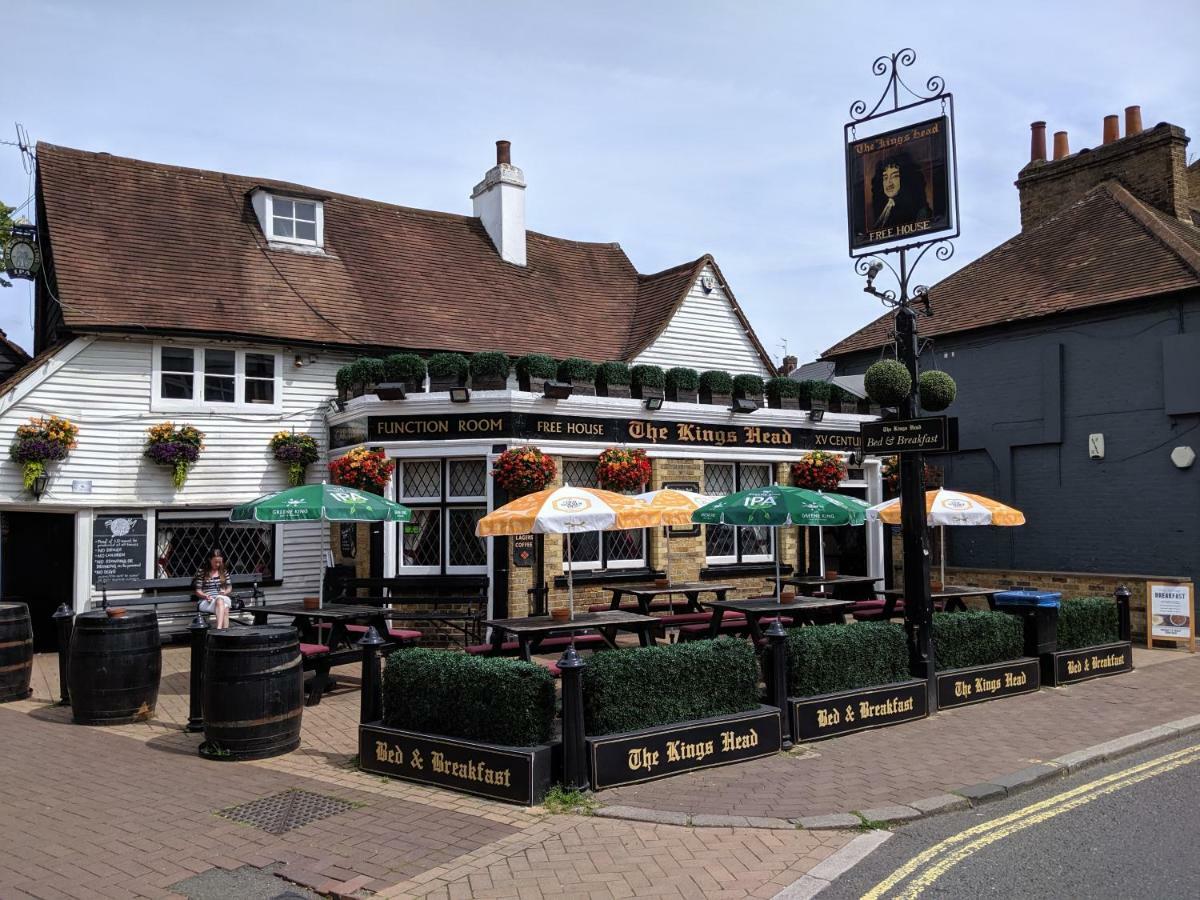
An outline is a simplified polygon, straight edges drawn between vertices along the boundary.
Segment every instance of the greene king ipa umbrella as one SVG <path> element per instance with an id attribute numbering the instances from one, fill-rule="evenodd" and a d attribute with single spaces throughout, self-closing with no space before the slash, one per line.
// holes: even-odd
<path id="1" fill-rule="evenodd" d="M 863 525 L 868 504 L 854 497 L 781 485 L 771 485 L 746 490 L 726 496 L 695 511 L 691 521 L 706 524 L 720 524 L 740 526 L 767 526 L 774 527 Z M 777 600 L 781 595 L 779 552 L 775 552 Z"/>

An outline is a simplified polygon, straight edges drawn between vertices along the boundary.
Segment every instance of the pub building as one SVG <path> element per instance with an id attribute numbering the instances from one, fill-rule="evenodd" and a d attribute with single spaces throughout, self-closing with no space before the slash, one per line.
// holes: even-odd
<path id="1" fill-rule="evenodd" d="M 514 358 L 531 353 L 768 376 L 776 371 L 714 259 L 707 255 L 652 275 L 639 274 L 619 245 L 560 239 L 525 229 L 525 174 L 510 162 L 507 142 L 497 142 L 497 162 L 473 189 L 471 215 L 420 210 L 272 180 L 159 164 L 46 144 L 37 146 L 35 311 L 34 356 L 0 385 L 0 439 L 11 441 L 30 418 L 59 416 L 79 428 L 75 446 L 28 489 L 18 462 L 0 464 L 0 590 L 29 601 L 40 648 L 55 646 L 50 614 L 63 601 L 79 612 L 98 604 L 108 583 L 110 601 L 174 595 L 181 602 L 158 607 L 166 632 L 182 630 L 189 618 L 188 585 L 210 547 L 221 548 L 238 587 L 258 581 L 271 603 L 318 595 L 325 570 L 446 583 L 470 575 L 485 585 L 491 615 L 515 615 L 565 602 L 561 540 L 479 539 L 475 522 L 502 500 L 489 473 L 497 455 L 510 446 L 535 445 L 555 457 L 561 482 L 594 485 L 597 454 L 611 446 L 644 447 L 652 462 L 651 488 L 678 484 L 715 495 L 789 478 L 789 465 L 818 446 L 851 456 L 863 416 L 829 412 L 819 424 L 805 411 L 666 402 L 653 411 L 641 400 L 522 391 L 513 373 L 502 390 L 437 391 L 386 401 L 370 394 L 339 401 L 335 373 L 356 358 L 398 353 L 503 351 Z M 386 493 L 415 511 L 409 524 L 346 528 L 319 523 L 230 523 L 232 506 L 287 487 L 287 468 L 273 457 L 269 441 L 280 431 L 313 436 L 321 456 L 304 474 L 309 483 L 326 479 L 328 461 L 359 445 L 382 448 L 398 465 Z M 670 541 L 674 578 L 734 581 L 745 594 L 763 592 L 776 553 L 788 568 L 820 565 L 800 552 L 797 529 L 675 529 Z M 584 603 L 598 601 L 611 580 L 643 581 L 665 568 L 667 539 L 654 532 L 578 536 L 573 565 Z M 177 487 L 170 468 L 145 455 L 148 429 L 168 423 L 202 431 L 204 446 Z M 844 540 L 828 535 L 842 571 L 882 571 L 881 541 L 869 527 Z M 852 466 L 845 490 L 880 499 L 878 465 L 871 459 Z"/>

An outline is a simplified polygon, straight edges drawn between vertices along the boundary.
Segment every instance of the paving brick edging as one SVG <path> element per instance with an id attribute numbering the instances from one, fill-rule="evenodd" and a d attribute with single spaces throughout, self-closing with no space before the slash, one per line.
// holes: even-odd
<path id="1" fill-rule="evenodd" d="M 784 819 L 764 817 L 691 814 L 620 805 L 599 808 L 592 814 L 602 817 L 663 824 L 699 827 L 729 827 L 775 829 L 843 830 L 861 827 L 866 821 L 875 824 L 898 824 L 946 812 L 957 811 L 1016 794 L 1048 780 L 1074 773 L 1084 768 L 1127 755 L 1147 747 L 1195 732 L 1200 731 L 1200 715 L 1195 715 L 1140 731 L 1055 758 L 1049 761 L 990 779 L 985 782 L 959 787 L 944 793 L 906 803 L 840 813 Z"/>

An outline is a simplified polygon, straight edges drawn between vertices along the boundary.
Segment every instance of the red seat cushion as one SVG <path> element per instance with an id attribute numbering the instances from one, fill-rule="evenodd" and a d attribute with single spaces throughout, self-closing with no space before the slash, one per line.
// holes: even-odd
<path id="1" fill-rule="evenodd" d="M 586 647 L 607 646 L 607 642 L 602 635 L 593 633 L 576 634 L 573 641 L 576 647 Z M 548 637 L 540 643 L 536 652 L 541 652 L 548 649 L 564 649 L 572 643 L 572 638 L 568 635 Z"/>
<path id="2" fill-rule="evenodd" d="M 389 628 L 388 633 L 393 640 L 404 642 L 419 641 L 423 636 L 422 632 L 416 630 L 393 628 Z M 369 626 L 361 625 L 346 625 L 346 631 L 359 634 L 365 634 Z"/>
<path id="3" fill-rule="evenodd" d="M 650 612 L 663 611 L 670 611 L 672 607 L 670 603 L 666 601 L 654 601 L 649 606 Z M 625 601 L 621 603 L 618 609 L 620 611 L 638 613 L 640 612 L 640 608 L 636 602 Z M 593 604 L 588 607 L 588 612 L 601 612 L 611 610 L 611 606 L 608 602 L 603 604 Z M 678 608 L 686 608 L 686 602 L 681 599 L 673 605 Z"/>
<path id="4" fill-rule="evenodd" d="M 469 646 L 465 648 L 467 653 L 473 655 L 493 655 L 495 652 L 494 645 L 490 643 L 482 643 Z M 518 641 L 512 641 L 501 644 L 500 651 L 500 655 L 511 654 L 515 654 L 519 652 L 520 646 Z"/>
<path id="5" fill-rule="evenodd" d="M 561 670 L 555 662 L 547 660 L 534 660 L 535 663 L 544 667 L 556 678 L 561 677 Z"/>
<path id="6" fill-rule="evenodd" d="M 710 621 L 712 617 L 712 612 L 701 612 L 697 613 L 687 613 L 671 614 L 659 617 L 658 621 L 668 626 L 685 625 L 697 623 L 705 623 Z"/>
<path id="7" fill-rule="evenodd" d="M 303 656 L 312 656 L 330 653 L 330 648 L 326 645 L 300 642 L 300 646 L 301 652 Z"/>
<path id="8" fill-rule="evenodd" d="M 850 611 L 856 620 L 871 621 L 883 619 L 883 611 L 887 601 L 881 600 L 866 600 L 855 602 Z M 892 615 L 901 615 L 904 611 L 905 605 L 903 599 L 898 599 L 895 604 Z"/>

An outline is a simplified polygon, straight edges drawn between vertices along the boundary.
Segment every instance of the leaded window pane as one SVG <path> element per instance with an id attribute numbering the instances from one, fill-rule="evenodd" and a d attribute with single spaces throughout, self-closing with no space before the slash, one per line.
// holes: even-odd
<path id="1" fill-rule="evenodd" d="M 481 459 L 469 459 L 467 460 L 449 460 L 448 465 L 448 493 L 450 497 L 483 497 L 486 492 L 486 477 L 487 473 L 486 462 Z"/>
<path id="2" fill-rule="evenodd" d="M 644 550 L 644 530 L 637 529 L 609 532 L 605 533 L 604 538 L 607 550 L 607 557 L 610 562 L 639 561 L 643 558 Z"/>
<path id="3" fill-rule="evenodd" d="M 450 507 L 448 511 L 449 543 L 448 564 L 452 566 L 486 566 L 486 550 L 485 539 L 475 535 L 476 524 L 487 511 L 483 508 Z"/>
<path id="4" fill-rule="evenodd" d="M 741 545 L 742 556 L 761 555 L 769 555 L 771 551 L 771 528 L 766 526 L 751 527 L 741 528 L 739 536 Z"/>
<path id="5" fill-rule="evenodd" d="M 582 563 L 590 563 L 597 567 L 600 563 L 600 532 L 581 532 L 570 535 L 571 545 L 571 562 L 576 566 Z M 564 564 L 567 560 L 566 540 L 564 536 L 563 553 Z"/>
<path id="6" fill-rule="evenodd" d="M 741 464 L 739 491 L 767 486 L 771 484 L 770 465 L 759 465 Z"/>
<path id="7" fill-rule="evenodd" d="M 563 480 L 565 484 L 575 487 L 584 487 L 595 488 L 599 487 L 596 475 L 596 462 L 592 460 L 575 460 L 565 460 L 563 466 Z"/>
<path id="8" fill-rule="evenodd" d="M 706 555 L 711 557 L 736 556 L 735 533 L 736 529 L 732 526 L 720 525 L 706 525 L 705 530 Z"/>
<path id="9" fill-rule="evenodd" d="M 441 510 L 437 508 L 413 509 L 410 521 L 403 524 L 402 559 L 402 566 L 438 567 L 441 563 L 440 536 Z"/>
<path id="10" fill-rule="evenodd" d="M 736 492 L 734 474 L 735 470 L 733 464 L 722 464 L 706 463 L 704 471 L 705 477 L 705 493 L 714 496 L 721 496 Z"/>
<path id="11" fill-rule="evenodd" d="M 256 523 L 232 523 L 219 519 L 166 519 L 158 519 L 156 534 L 156 578 L 190 578 L 200 570 L 211 548 L 221 549 L 230 575 L 256 574 L 266 577 L 274 574 L 275 526 Z"/>
<path id="12" fill-rule="evenodd" d="M 422 461 L 407 461 L 402 464 L 402 474 L 403 480 L 402 489 L 404 497 L 413 498 L 426 498 L 441 499 L 441 465 L 439 460 L 426 460 Z"/>

